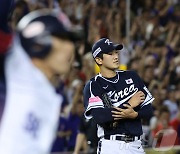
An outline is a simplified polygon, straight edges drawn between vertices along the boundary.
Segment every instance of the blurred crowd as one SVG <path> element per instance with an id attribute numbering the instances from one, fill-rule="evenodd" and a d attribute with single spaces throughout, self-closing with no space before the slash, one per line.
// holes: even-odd
<path id="1" fill-rule="evenodd" d="M 83 105 L 83 87 L 88 80 L 97 73 L 94 61 L 91 52 L 92 44 L 97 40 L 103 37 L 107 37 L 116 42 L 121 42 L 124 44 L 123 55 L 119 55 L 126 58 L 125 65 L 125 69 L 136 71 L 139 74 L 150 91 L 155 98 L 153 104 L 154 112 L 154 116 L 147 121 L 143 121 L 144 138 L 144 145 L 148 147 L 152 147 L 153 138 L 158 136 L 159 131 L 171 128 L 175 130 L 177 134 L 175 144 L 180 146 L 180 60 L 180 0 L 131 0 L 130 11 L 130 33 L 129 40 L 126 33 L 126 0 L 53 0 L 17 0 L 11 22 L 11 26 L 15 30 L 18 21 L 27 13 L 40 8 L 61 9 L 70 19 L 73 25 L 77 27 L 83 27 L 85 31 L 85 38 L 83 42 L 78 42 L 76 45 L 76 54 L 74 63 L 72 68 L 68 75 L 63 77 L 57 89 L 57 93 L 63 93 L 64 97 L 63 105 L 60 114 L 60 122 L 55 143 L 52 150 L 53 152 L 62 151 L 74 151 L 74 153 L 78 153 L 79 149 L 87 151 L 88 147 L 96 147 L 93 144 L 97 143 L 97 141 L 88 141 L 90 137 L 86 138 L 80 141 L 77 136 L 78 135 L 90 136 L 90 131 L 83 131 L 90 125 L 86 125 L 87 121 L 83 117 L 84 108 Z M 80 144 L 80 146 L 75 144 Z"/>

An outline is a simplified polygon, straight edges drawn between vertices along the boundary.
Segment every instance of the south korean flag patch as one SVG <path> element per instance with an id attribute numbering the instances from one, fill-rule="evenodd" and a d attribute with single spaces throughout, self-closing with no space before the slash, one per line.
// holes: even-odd
<path id="1" fill-rule="evenodd" d="M 132 84 L 133 82 L 132 78 L 130 78 L 124 81 L 126 81 L 126 84 Z"/>

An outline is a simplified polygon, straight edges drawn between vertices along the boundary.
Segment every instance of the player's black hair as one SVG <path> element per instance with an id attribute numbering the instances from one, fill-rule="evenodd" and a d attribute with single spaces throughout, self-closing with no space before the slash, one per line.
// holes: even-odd
<path id="1" fill-rule="evenodd" d="M 96 56 L 100 58 L 103 59 L 103 53 L 100 54 Z"/>

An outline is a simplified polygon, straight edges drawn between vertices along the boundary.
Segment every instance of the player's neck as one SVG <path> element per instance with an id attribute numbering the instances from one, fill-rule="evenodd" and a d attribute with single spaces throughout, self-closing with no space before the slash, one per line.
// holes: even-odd
<path id="1" fill-rule="evenodd" d="M 56 84 L 57 76 L 55 76 L 53 72 L 50 68 L 45 65 L 44 65 L 43 61 L 39 60 L 40 59 L 33 58 L 32 61 L 33 64 L 42 72 L 53 86 L 56 86 L 57 82 Z"/>
<path id="2" fill-rule="evenodd" d="M 106 68 L 101 68 L 100 72 L 103 77 L 108 78 L 112 78 L 116 76 L 116 71 L 115 70 L 111 70 Z"/>

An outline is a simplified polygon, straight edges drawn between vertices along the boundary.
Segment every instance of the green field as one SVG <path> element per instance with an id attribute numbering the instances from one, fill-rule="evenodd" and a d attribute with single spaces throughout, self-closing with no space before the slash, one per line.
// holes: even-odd
<path id="1" fill-rule="evenodd" d="M 180 146 L 176 146 L 171 149 L 166 151 L 163 149 L 159 149 L 159 151 L 155 151 L 155 150 L 151 148 L 149 149 L 145 149 L 146 154 L 176 154 L 180 153 Z"/>

